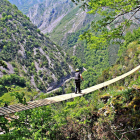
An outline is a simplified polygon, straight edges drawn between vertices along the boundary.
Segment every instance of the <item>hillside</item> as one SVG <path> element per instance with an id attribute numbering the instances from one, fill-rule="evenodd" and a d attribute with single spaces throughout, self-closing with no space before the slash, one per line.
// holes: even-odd
<path id="1" fill-rule="evenodd" d="M 0 135 L 0 138 L 5 139 L 3 138 L 12 139 L 18 138 L 20 139 L 24 137 L 26 139 L 43 139 L 70 140 L 89 139 L 94 140 L 98 139 L 105 140 L 105 139 L 112 140 L 117 140 L 115 139 L 124 140 L 130 140 L 132 139 L 139 140 L 140 136 L 140 112 L 140 81 L 139 70 L 133 74 L 115 83 L 93 93 L 86 95 L 82 97 L 78 97 L 73 100 L 61 103 L 55 103 L 52 105 L 41 107 L 26 111 L 19 112 L 15 116 L 11 116 L 1 117 L 2 130 L 5 131 L 5 134 Z M 138 30 L 131 34 L 129 32 L 125 38 L 125 41 L 119 52 L 120 57 L 115 65 L 109 68 L 103 72 L 103 80 L 105 81 L 114 77 L 122 74 L 128 71 L 134 67 L 140 64 L 139 58 L 140 52 L 140 44 L 139 40 L 140 36 L 139 32 L 140 28 Z"/>
<path id="2" fill-rule="evenodd" d="M 92 19 L 93 21 L 94 16 L 90 15 L 87 14 L 87 10 L 83 11 L 83 9 L 81 9 L 79 5 L 77 6 L 76 6 L 66 15 L 65 16 L 54 29 L 50 34 L 49 33 L 51 39 L 55 41 L 55 42 L 61 46 L 66 49 L 69 47 L 67 43 L 66 45 L 66 40 L 72 35 L 76 33 L 78 31 L 79 33 L 79 30 L 86 31 L 89 27 L 90 26 L 86 27 L 84 26 L 89 25 L 90 25 L 91 21 Z M 78 33 L 74 41 L 78 40 Z M 72 42 L 69 42 L 69 44 L 73 45 Z"/>
<path id="3" fill-rule="evenodd" d="M 26 101 L 32 99 L 33 95 L 38 94 L 38 92 L 31 92 L 29 85 L 33 78 L 35 88 L 37 87 L 41 90 L 45 90 L 45 83 L 49 88 L 51 81 L 59 80 L 64 76 L 70 75 L 70 65 L 66 62 L 71 62 L 73 66 L 81 68 L 84 66 L 87 70 L 82 73 L 85 80 L 82 84 L 82 88 L 90 87 L 90 86 L 107 81 L 125 73 L 136 67 L 138 65 L 140 65 L 140 29 L 136 23 L 137 30 L 132 31 L 134 26 L 131 26 L 126 32 L 123 37 L 124 40 L 120 46 L 115 46 L 110 45 L 108 48 L 104 47 L 100 50 L 88 48 L 86 42 L 77 41 L 77 35 L 81 34 L 84 29 L 78 30 L 74 33 L 68 34 L 69 38 L 65 43 L 69 46 L 68 51 L 72 57 L 69 59 L 68 55 L 63 52 L 59 46 L 52 42 L 49 38 L 44 36 L 37 27 L 30 22 L 28 17 L 24 15 L 13 6 L 7 0 L 0 0 L 0 30 L 1 34 L 0 39 L 0 73 L 2 76 L 0 79 L 0 92 L 4 95 L 0 99 L 0 106 L 6 105 L 5 99 L 9 100 L 9 98 L 14 102 L 19 102 L 25 105 L 26 109 Z M 63 102 L 56 103 L 40 107 L 30 110 L 23 111 L 13 114 L 5 116 L 0 116 L 0 140 L 23 139 L 29 140 L 33 139 L 36 140 L 40 139 L 55 140 L 139 140 L 140 138 L 140 75 L 139 77 L 140 72 L 136 71 L 135 73 L 119 81 L 92 93 Z M 65 85 L 68 91 L 71 92 L 74 90 L 73 83 L 75 82 L 71 81 Z M 45 94 L 41 94 L 39 98 L 46 98 Z M 63 86 L 58 93 L 63 93 Z M 6 89 L 9 95 L 5 94 Z M 74 50 L 69 49 L 74 46 Z M 9 75 L 6 73 L 16 73 Z M 115 55 L 119 57 L 114 58 Z"/>
<path id="4" fill-rule="evenodd" d="M 29 17 L 33 24 L 34 24 L 40 29 L 42 33 L 47 34 L 51 33 L 50 36 L 53 41 L 62 46 L 63 43 L 69 34 L 74 33 L 78 30 L 82 28 L 87 24 L 88 24 L 93 20 L 93 16 L 87 14 L 87 10 L 83 11 L 78 4 L 78 6 L 77 6 L 70 0 L 47 0 L 37 1 L 39 2 L 35 1 L 24 2 L 22 1 L 20 2 L 16 0 L 10 0 L 10 2 L 11 2 L 17 6 L 24 14 L 27 9 L 28 9 L 28 13 L 25 14 Z M 24 4 L 29 7 L 30 8 L 25 8 Z M 21 10 L 20 6 L 23 5 L 22 10 Z"/>
<path id="5" fill-rule="evenodd" d="M 134 32 L 127 32 L 126 37 L 125 35 L 125 40 L 123 44 L 122 46 L 121 44 L 118 54 L 119 58 L 118 59 L 116 62 L 116 64 L 110 68 L 105 70 L 99 78 L 98 81 L 99 79 L 98 83 L 111 79 L 114 77 L 121 75 L 121 74 L 126 72 L 132 69 L 138 65 L 140 64 L 140 59 L 139 61 L 140 55 L 140 47 L 139 43 L 140 35 L 139 33 L 140 29 L 139 27 L 138 29 L 133 31 Z M 135 73 L 133 79 L 132 78 L 130 81 L 129 77 L 126 81 L 123 81 L 124 85 L 129 85 L 131 82 L 131 80 L 133 81 L 133 80 L 137 79 L 139 73 Z M 136 74 L 136 77 L 135 75 Z M 107 76 L 104 76 L 105 75 Z"/>
<path id="6" fill-rule="evenodd" d="M 90 28 L 90 24 L 92 20 L 95 21 L 100 17 L 87 14 L 87 10 L 83 11 L 83 9 L 81 9 L 79 5 L 77 6 L 71 2 L 71 0 L 66 1 L 66 0 L 57 1 L 59 0 L 55 1 L 45 1 L 42 3 L 37 4 L 33 6 L 33 7 L 29 9 L 29 14 L 26 16 L 29 16 L 31 21 L 41 30 L 41 32 L 45 33 L 57 44 L 61 46 L 68 54 L 73 54 L 70 56 L 77 56 L 76 61 L 80 61 L 80 64 L 74 66 L 76 67 L 80 66 L 82 69 L 82 65 L 83 66 L 90 71 L 89 76 L 92 72 L 93 74 L 92 78 L 88 77 L 88 80 L 86 76 L 85 78 L 90 82 L 86 82 L 83 87 L 87 87 L 87 85 L 94 85 L 97 77 L 99 76 L 102 71 L 102 70 L 115 63 L 117 56 L 118 47 L 116 47 L 104 48 L 102 51 L 98 50 L 91 50 L 88 48 L 86 43 L 81 41 L 78 41 L 80 35 L 82 34 Z M 73 61 L 73 65 L 75 60 L 72 57 Z M 90 70 L 93 68 L 95 69 L 91 71 Z M 100 69 L 100 71 L 97 70 Z M 94 72 L 97 71 L 99 72 Z"/>
<path id="7" fill-rule="evenodd" d="M 62 51 L 60 47 L 54 43 L 47 37 L 44 36 L 36 26 L 31 23 L 28 17 L 24 15 L 19 11 L 15 5 L 11 5 L 7 0 L 1 0 L 0 3 L 0 30 L 1 34 L 0 39 L 0 60 L 2 60 L 6 63 L 7 67 L 7 68 L 0 67 L 0 75 L 15 73 L 17 75 L 25 77 L 27 82 L 28 82 L 37 89 L 37 88 L 45 92 L 47 88 L 54 86 L 60 81 L 62 77 L 68 76 L 72 70 L 67 62 L 69 58 L 64 51 Z"/>
<path id="8" fill-rule="evenodd" d="M 27 16 L 31 19 L 32 23 L 34 23 L 44 34 L 52 32 L 56 26 L 60 23 L 65 16 L 66 15 L 72 10 L 73 10 L 74 4 L 70 1 L 72 0 L 47 0 L 42 3 L 38 4 L 33 7 L 30 8 Z"/>

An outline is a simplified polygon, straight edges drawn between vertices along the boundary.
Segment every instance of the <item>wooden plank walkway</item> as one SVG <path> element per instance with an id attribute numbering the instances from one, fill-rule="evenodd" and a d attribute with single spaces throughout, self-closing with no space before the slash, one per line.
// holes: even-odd
<path id="1" fill-rule="evenodd" d="M 140 65 L 130 71 L 124 74 L 113 79 L 97 85 L 91 87 L 83 90 L 82 91 L 83 94 L 77 94 L 73 93 L 67 94 L 51 97 L 44 99 L 38 100 L 27 102 L 27 105 L 19 104 L 13 105 L 6 107 L 0 107 L 0 116 L 13 113 L 18 112 L 25 110 L 31 109 L 39 107 L 48 105 L 54 103 L 63 101 L 74 98 L 80 96 L 84 96 L 82 95 L 90 93 L 98 89 L 102 88 L 118 81 L 132 74 L 138 70 L 140 69 Z"/>

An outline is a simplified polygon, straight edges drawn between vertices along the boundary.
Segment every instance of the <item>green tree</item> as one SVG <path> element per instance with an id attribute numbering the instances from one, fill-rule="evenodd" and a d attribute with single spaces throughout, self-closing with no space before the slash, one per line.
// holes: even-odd
<path id="1" fill-rule="evenodd" d="M 4 61 L 0 60 L 0 66 L 4 66 L 2 67 L 7 68 L 7 65 Z"/>
<path id="2" fill-rule="evenodd" d="M 116 41 L 120 43 L 120 38 L 122 41 L 124 34 L 124 33 L 128 27 L 130 27 L 133 18 L 140 9 L 140 1 L 136 0 L 126 0 L 128 1 L 116 0 L 111 1 L 109 0 L 72 0 L 73 2 L 77 4 L 82 2 L 84 4 L 81 6 L 86 7 L 88 7 L 89 11 L 88 13 L 91 14 L 96 14 L 96 21 L 93 21 L 91 25 L 91 29 L 87 31 L 82 35 L 79 37 L 82 39 L 86 39 L 86 40 L 88 44 L 91 48 L 102 48 L 102 47 L 107 45 L 111 41 Z"/>

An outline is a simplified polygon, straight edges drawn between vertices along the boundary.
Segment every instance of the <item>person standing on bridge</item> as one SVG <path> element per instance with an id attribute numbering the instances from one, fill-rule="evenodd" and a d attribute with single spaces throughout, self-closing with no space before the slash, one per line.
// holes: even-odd
<path id="1" fill-rule="evenodd" d="M 75 94 L 77 94 L 77 89 L 80 94 L 81 92 L 80 86 L 81 78 L 84 82 L 84 78 L 83 80 L 81 73 L 80 75 L 79 69 L 76 69 L 75 76 Z"/>

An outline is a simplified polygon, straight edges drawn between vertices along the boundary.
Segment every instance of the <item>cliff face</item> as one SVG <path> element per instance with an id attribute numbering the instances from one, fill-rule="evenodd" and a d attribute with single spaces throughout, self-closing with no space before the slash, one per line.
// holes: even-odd
<path id="1" fill-rule="evenodd" d="M 37 26 L 44 34 L 52 32 L 55 27 L 60 23 L 64 16 L 65 16 L 76 6 L 70 1 L 72 0 L 46 0 L 45 2 L 35 5 L 31 8 L 29 10 L 28 16 L 35 25 L 37 25 Z"/>
<path id="2" fill-rule="evenodd" d="M 34 5 L 42 2 L 46 0 L 9 0 L 9 2 L 16 5 L 20 11 L 21 11 L 25 14 L 27 14 L 29 10 L 30 7 L 34 6 Z"/>
<path id="3" fill-rule="evenodd" d="M 87 14 L 87 10 L 83 11 L 79 6 L 74 7 L 66 16 L 65 14 L 65 16 L 61 21 L 54 29 L 50 34 L 49 33 L 51 39 L 55 41 L 55 42 L 61 46 L 63 46 L 63 48 L 67 48 L 69 46 L 66 43 L 70 35 L 71 36 L 74 32 L 74 34 L 78 34 L 76 36 L 76 38 L 79 38 L 79 35 L 81 35 L 76 33 L 80 30 L 82 31 L 84 30 L 86 31 L 88 28 L 85 30 L 86 26 L 86 25 L 90 24 L 92 19 L 94 18 L 93 15 L 89 15 Z"/>

